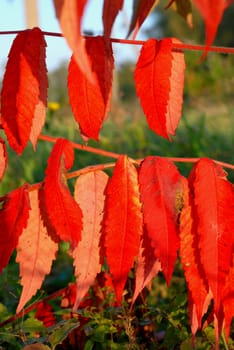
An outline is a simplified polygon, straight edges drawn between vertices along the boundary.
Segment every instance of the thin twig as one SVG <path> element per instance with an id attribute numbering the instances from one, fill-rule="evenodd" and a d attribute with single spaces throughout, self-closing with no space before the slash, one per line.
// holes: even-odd
<path id="1" fill-rule="evenodd" d="M 223 53 L 230 54 L 234 54 L 234 48 L 230 47 L 224 47 L 212 46 L 200 45 L 185 43 L 172 43 L 172 45 L 173 49 L 178 50 L 202 51 L 210 52 Z M 131 45 L 142 45 L 146 42 L 143 40 L 137 40 L 114 38 L 110 38 L 110 41 L 114 43 L 126 44 Z M 24 30 L 15 30 L 11 31 L 0 31 L 0 35 L 13 35 L 26 31 Z M 59 37 L 63 37 L 63 33 L 44 31 L 42 31 L 43 34 L 47 36 Z M 84 38 L 86 37 L 88 36 L 84 36 Z"/>

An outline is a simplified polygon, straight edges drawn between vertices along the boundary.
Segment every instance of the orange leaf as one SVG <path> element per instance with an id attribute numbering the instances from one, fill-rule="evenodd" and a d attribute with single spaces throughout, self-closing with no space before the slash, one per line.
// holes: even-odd
<path id="1" fill-rule="evenodd" d="M 117 162 L 111 179 L 109 180 L 106 191 L 106 201 L 104 221 L 105 245 L 107 261 L 111 272 L 116 293 L 117 303 L 120 304 L 122 299 L 122 293 L 130 270 L 134 262 L 134 258 L 138 255 L 140 244 L 140 240 L 142 233 L 142 219 L 141 206 L 139 196 L 137 173 L 136 169 L 126 156 L 120 156 Z"/>
<path id="2" fill-rule="evenodd" d="M 0 211 L 0 273 L 4 267 L 6 267 L 11 256 L 18 243 L 18 240 L 21 234 L 23 229 L 27 224 L 29 213 L 29 203 L 27 185 L 25 185 L 11 192 L 5 196 L 5 200 Z"/>
<path id="3" fill-rule="evenodd" d="M 21 284 L 23 288 L 18 306 L 16 312 L 19 312 L 37 291 L 40 288 L 45 277 L 50 271 L 52 262 L 56 257 L 56 253 L 59 245 L 52 241 L 47 232 L 46 228 L 43 224 L 40 214 L 38 198 L 38 191 L 31 191 L 29 194 L 31 209 L 29 212 L 29 217 L 26 228 L 23 231 L 19 239 L 17 247 L 17 255 L 16 260 L 19 264 L 20 268 Z"/>
<path id="4" fill-rule="evenodd" d="M 70 142 L 65 139 L 58 139 L 54 147 L 48 160 L 48 162 L 44 184 L 44 204 L 49 219 L 57 234 L 61 240 L 70 241 L 75 246 L 79 241 L 81 236 L 82 222 L 82 215 L 80 207 L 72 197 L 68 188 L 66 185 L 66 170 L 68 170 L 72 167 L 74 158 L 74 151 Z M 41 203 L 43 206 L 43 201 Z"/>
<path id="5" fill-rule="evenodd" d="M 35 28 L 30 30 L 26 30 L 18 34 L 13 43 L 10 52 L 3 80 L 3 85 L 1 95 L 1 101 L 2 105 L 1 113 L 2 125 L 4 129 L 10 145 L 18 154 L 22 153 L 30 137 L 32 126 L 35 130 L 35 125 L 33 121 L 36 111 L 37 105 L 40 104 L 45 107 L 41 116 L 37 118 L 37 124 L 39 120 L 40 127 L 37 127 L 37 133 L 34 132 L 33 143 L 36 144 L 37 137 L 44 123 L 46 101 L 47 95 L 47 81 L 45 61 L 45 50 L 46 44 L 41 29 Z"/>
<path id="6" fill-rule="evenodd" d="M 156 258 L 154 254 L 154 250 L 152 246 L 147 232 L 144 230 L 142 238 L 138 257 L 137 259 L 135 275 L 135 288 L 134 293 L 132 299 L 131 307 L 132 307 L 136 299 L 141 292 L 144 288 L 146 286 L 150 285 L 153 278 L 157 276 L 158 272 L 161 271 L 161 265 L 160 261 Z"/>
<path id="7" fill-rule="evenodd" d="M 4 140 L 0 137 L 0 180 L 1 180 L 4 174 L 7 164 L 7 153 L 5 144 Z"/>
<path id="8" fill-rule="evenodd" d="M 193 0 L 194 3 L 198 9 L 202 17 L 204 18 L 206 30 L 206 42 L 207 48 L 211 45 L 216 35 L 218 27 L 222 19 L 223 14 L 226 8 L 231 5 L 231 2 L 226 0 Z M 206 49 L 205 54 L 206 55 L 208 51 Z"/>
<path id="9" fill-rule="evenodd" d="M 137 94 L 139 98 L 150 128 L 158 134 L 166 138 L 169 138 L 169 134 L 174 135 L 181 116 L 183 98 L 184 76 L 184 71 L 185 67 L 184 56 L 182 52 L 176 52 L 172 50 L 173 42 L 180 42 L 176 39 L 167 38 L 162 40 L 150 39 L 144 43 L 135 70 L 134 76 Z"/>
<path id="10" fill-rule="evenodd" d="M 104 36 L 108 38 L 111 34 L 111 30 L 116 17 L 119 11 L 122 9 L 123 5 L 123 0 L 104 0 L 103 7 L 103 12 L 102 17 L 104 29 Z"/>
<path id="11" fill-rule="evenodd" d="M 157 6 L 158 0 L 138 0 L 133 2 L 133 10 L 129 31 L 127 36 L 129 36 L 132 32 L 133 30 L 133 38 L 134 40 L 141 26 L 148 15 L 153 6 Z"/>
<path id="12" fill-rule="evenodd" d="M 103 171 L 97 171 L 95 172 L 91 172 L 80 176 L 77 180 L 75 186 L 75 192 L 74 196 L 82 211 L 83 215 L 83 226 L 82 237 L 78 245 L 72 253 L 74 260 L 75 272 L 77 287 L 76 298 L 74 306 L 74 309 L 77 309 L 82 299 L 88 291 L 89 287 L 94 283 L 96 275 L 101 271 L 100 256 L 100 249 L 99 244 L 101 232 L 101 223 L 103 218 L 104 200 L 105 200 L 104 191 L 109 177 Z"/>
<path id="13" fill-rule="evenodd" d="M 155 256 L 160 260 L 167 283 L 169 285 L 175 262 L 179 245 L 178 226 L 177 222 L 180 209 L 180 197 L 182 193 L 182 177 L 173 163 L 166 159 L 153 156 L 149 156 L 142 162 L 139 173 L 139 179 L 141 198 L 143 205 L 143 212 L 144 222 L 153 247 Z"/>
<path id="14" fill-rule="evenodd" d="M 193 205 L 192 198 L 187 181 L 184 177 L 183 182 L 183 208 L 180 215 L 180 256 L 185 276 L 188 286 L 188 292 L 190 304 L 192 304 L 192 315 L 191 320 L 196 319 L 197 327 L 201 327 L 202 317 L 207 311 L 205 302 L 208 294 L 208 288 L 205 277 L 200 258 L 200 251 L 198 243 L 197 220 L 194 216 L 195 215 Z M 194 336 L 193 325 L 194 325 L 193 321 L 191 326 Z"/>
<path id="15" fill-rule="evenodd" d="M 111 42 L 103 39 L 104 38 L 99 36 L 97 37 L 90 37 L 86 38 L 86 47 L 89 57 L 92 58 L 92 66 L 93 74 L 96 74 L 96 84 L 94 84 L 88 80 L 86 76 L 76 63 L 73 56 L 72 57 L 69 65 L 68 84 L 68 89 L 71 106 L 75 118 L 78 123 L 82 134 L 87 138 L 91 138 L 98 139 L 99 132 L 110 108 L 110 102 L 112 82 L 112 74 L 114 63 Z"/>
<path id="16" fill-rule="evenodd" d="M 213 296 L 214 302 L 214 312 L 215 316 L 220 322 L 221 306 L 221 302 L 226 279 L 228 275 L 232 261 L 232 250 L 234 239 L 234 191 L 231 183 L 227 181 L 225 173 L 222 168 L 211 160 L 205 158 L 199 160 L 194 167 L 191 176 L 191 183 L 194 193 L 194 200 L 197 218 L 197 229 L 199 236 L 199 244 L 202 264 L 208 284 Z"/>
<path id="17" fill-rule="evenodd" d="M 87 2 L 87 0 L 54 0 L 54 4 L 57 18 L 58 18 L 62 32 L 68 44 L 72 51 L 76 61 L 82 72 L 86 75 L 87 79 L 91 82 L 95 81 L 90 65 L 90 61 L 85 48 L 85 43 L 83 38 L 81 34 L 81 28 L 82 20 Z"/>

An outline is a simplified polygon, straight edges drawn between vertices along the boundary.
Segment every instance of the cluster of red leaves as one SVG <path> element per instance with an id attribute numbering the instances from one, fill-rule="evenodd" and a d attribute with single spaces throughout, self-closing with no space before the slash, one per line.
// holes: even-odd
<path id="1" fill-rule="evenodd" d="M 167 159 L 155 156 L 146 157 L 137 169 L 125 155 L 120 156 L 110 178 L 101 170 L 80 175 L 76 182 L 73 197 L 65 184 L 66 172 L 72 165 L 72 147 L 68 140 L 59 139 L 55 145 L 48 162 L 44 183 L 39 190 L 30 190 L 30 186 L 26 185 L 8 194 L 2 204 L 3 208 L 0 212 L 1 232 L 0 270 L 6 266 L 14 249 L 17 249 L 17 261 L 20 266 L 21 282 L 23 289 L 17 310 L 19 312 L 41 286 L 46 274 L 50 272 L 52 262 L 58 249 L 58 242 L 65 240 L 71 242 L 71 255 L 73 256 L 77 285 L 74 309 L 77 308 L 98 274 L 105 258 L 109 267 L 118 305 L 122 302 L 123 292 L 130 270 L 136 262 L 134 302 L 141 291 L 161 270 L 169 286 L 177 256 L 179 252 L 189 289 L 188 299 L 191 312 L 191 323 L 194 334 L 201 325 L 202 318 L 213 298 L 213 313 L 217 321 L 218 332 L 224 327 L 228 336 L 234 308 L 233 287 L 234 195 L 233 188 L 222 168 L 209 159 L 200 159 L 194 166 L 188 179 L 184 178 L 173 163 Z"/>
<path id="2" fill-rule="evenodd" d="M 66 0 L 60 1 L 54 0 L 56 14 L 59 20 L 63 34 L 72 50 L 73 54 L 69 65 L 68 82 L 68 89 L 70 101 L 75 120 L 78 122 L 80 130 L 85 139 L 93 138 L 98 139 L 99 133 L 109 111 L 114 63 L 110 34 L 115 18 L 123 6 L 123 0 L 104 1 L 103 10 L 103 20 L 104 36 L 84 38 L 81 33 L 81 24 L 87 1 Z M 33 28 L 19 33 L 12 44 L 4 76 L 1 94 L 1 124 L 7 137 L 9 144 L 18 154 L 22 153 L 29 140 L 36 147 L 38 137 L 45 122 L 48 83 L 45 59 L 46 53 L 46 44 L 43 34 L 39 28 Z M 184 73 L 185 66 L 183 53 L 173 50 L 173 43 L 178 43 L 177 39 L 170 38 L 159 41 L 152 39 L 147 41 L 143 46 L 136 67 L 134 76 L 136 85 L 136 90 L 139 97 L 150 128 L 160 135 L 167 138 L 175 133 L 181 114 L 183 95 Z M 211 45 L 225 9 L 232 1 L 223 0 L 215 1 L 194 0 L 195 5 L 197 6 L 205 20 L 207 38 L 206 42 L 207 46 Z M 150 0 L 140 0 L 134 7 L 129 33 L 133 31 L 135 36 L 151 9 L 158 2 Z M 2 176 L 7 162 L 4 147 L 4 141 L 0 138 L 0 153 L 1 157 L 0 176 Z M 186 18 L 186 12 L 182 1 L 176 0 L 169 2 L 169 6 L 175 3 Z"/>
<path id="3" fill-rule="evenodd" d="M 195 165 L 188 179 L 184 178 L 172 162 L 156 156 L 146 157 L 137 168 L 124 154 L 118 157 L 111 179 L 102 170 L 83 174 L 76 180 L 74 197 L 66 185 L 67 173 L 73 165 L 74 155 L 73 145 L 65 139 L 58 139 L 50 155 L 43 183 L 36 189 L 27 184 L 7 194 L 1 199 L 0 220 L 0 271 L 7 266 L 12 252 L 16 249 L 23 289 L 17 310 L 18 313 L 42 285 L 45 276 L 49 273 L 58 248 L 58 243 L 63 240 L 70 242 L 76 277 L 76 295 L 73 306 L 76 310 L 101 269 L 105 258 L 108 264 L 118 304 L 122 301 L 125 284 L 131 268 L 135 265 L 135 289 L 132 304 L 143 289 L 161 270 L 169 286 L 177 256 L 179 252 L 188 286 L 188 297 L 192 331 L 195 335 L 210 304 L 213 299 L 213 315 L 218 335 L 224 327 L 227 337 L 234 312 L 234 214 L 234 199 L 233 186 L 228 181 L 222 168 L 209 159 L 201 159 Z M 54 0 L 56 12 L 64 36 L 73 52 L 68 71 L 68 92 L 73 113 L 84 139 L 97 138 L 109 111 L 114 63 L 110 33 L 116 16 L 123 6 L 123 0 L 104 1 L 103 12 L 104 36 L 82 38 L 81 32 L 82 20 L 87 1 L 66 0 L 60 1 Z M 46 44 L 42 30 L 35 28 L 20 32 L 12 44 L 3 81 L 1 96 L 1 124 L 10 146 L 20 155 L 30 139 L 35 149 L 45 119 L 47 98 Z M 169 139 L 175 132 L 181 116 L 185 64 L 183 52 L 173 50 L 173 44 L 178 43 L 178 39 L 169 38 L 160 40 L 150 39 L 143 45 L 134 74 L 136 89 L 150 128 L 160 135 Z M 232 2 L 223 0 L 208 1 L 193 0 L 205 19 L 207 36 L 206 45 L 211 45 L 224 10 Z M 129 32 L 136 33 L 156 1 L 140 0 L 134 9 Z M 0 137 L 0 180 L 3 176 L 7 163 L 5 141 Z M 169 5 L 175 2 L 182 6 L 182 0 L 173 0 Z"/>

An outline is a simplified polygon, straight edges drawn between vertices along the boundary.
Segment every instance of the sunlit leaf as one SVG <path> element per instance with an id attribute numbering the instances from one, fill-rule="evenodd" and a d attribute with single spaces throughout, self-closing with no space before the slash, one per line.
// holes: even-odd
<path id="1" fill-rule="evenodd" d="M 18 243 L 19 238 L 23 230 L 26 226 L 28 221 L 30 205 L 29 206 L 28 192 L 27 185 L 24 185 L 19 188 L 11 192 L 5 196 L 0 213 L 0 273 L 4 267 L 6 267 L 11 256 Z"/>
<path id="2" fill-rule="evenodd" d="M 184 76 L 185 64 L 183 52 L 173 51 L 173 42 L 178 42 L 178 40 L 176 39 L 167 38 L 162 40 L 150 39 L 144 43 L 135 70 L 134 76 L 136 87 L 136 91 L 141 103 L 144 112 L 146 116 L 149 127 L 158 134 L 166 138 L 170 138 L 170 135 L 175 135 L 176 130 L 181 116 L 183 98 Z"/>
<path id="3" fill-rule="evenodd" d="M 84 14 L 87 3 L 87 0 L 54 0 L 54 4 L 57 18 L 58 18 L 62 32 L 68 44 L 72 51 L 76 61 L 80 68 L 82 72 L 86 75 L 88 80 L 92 82 L 96 81 L 94 76 L 93 76 L 90 64 L 90 61 L 85 48 L 85 42 L 81 32 L 81 27 Z"/>
<path id="4" fill-rule="evenodd" d="M 3 85 L 1 95 L 1 117 L 2 125 L 10 145 L 18 154 L 22 153 L 30 137 L 35 147 L 38 135 L 45 121 L 45 113 L 47 94 L 47 73 L 45 63 L 45 50 L 46 44 L 42 32 L 38 27 L 30 30 L 26 30 L 18 34 L 13 42 L 8 58 L 6 69 L 3 79 Z M 38 104 L 42 113 L 38 116 Z M 37 125 L 32 121 L 35 116 Z"/>
<path id="5" fill-rule="evenodd" d="M 162 266 L 162 270 L 164 274 L 168 285 L 169 285 L 177 256 L 177 252 L 179 248 L 178 223 L 178 217 L 180 210 L 180 199 L 183 190 L 182 185 L 182 177 L 174 164 L 166 159 L 155 156 L 149 156 L 144 159 L 141 165 L 139 173 L 139 179 L 141 198 L 143 205 L 143 214 L 144 220 L 151 243 L 154 249 L 155 257 L 159 259 Z"/>
<path id="6" fill-rule="evenodd" d="M 232 253 L 234 238 L 234 192 L 232 184 L 227 181 L 225 171 L 210 159 L 204 158 L 198 161 L 194 167 L 191 176 L 191 184 L 194 194 L 194 200 L 197 219 L 197 229 L 199 236 L 199 246 L 200 250 L 202 267 L 214 300 L 214 314 L 220 324 L 222 318 L 221 311 L 221 303 L 226 279 L 228 275 L 232 261 Z"/>
<path id="7" fill-rule="evenodd" d="M 112 75 L 114 64 L 111 42 L 106 40 L 102 37 L 98 36 L 99 37 L 90 37 L 86 38 L 86 47 L 88 56 L 92 59 L 92 67 L 93 73 L 96 76 L 95 83 L 89 81 L 86 76 L 75 62 L 74 56 L 72 56 L 69 66 L 68 81 L 68 92 L 71 105 L 74 116 L 79 125 L 81 132 L 85 139 L 90 138 L 98 140 L 99 132 L 110 108 L 110 102 L 112 82 Z"/>
<path id="8" fill-rule="evenodd" d="M 74 259 L 75 273 L 77 286 L 76 299 L 74 305 L 74 309 L 77 309 L 82 299 L 88 291 L 89 287 L 93 284 L 96 276 L 101 271 L 100 256 L 100 247 L 101 225 L 103 219 L 104 199 L 105 201 L 104 191 L 109 177 L 103 171 L 98 171 L 96 172 L 91 172 L 80 176 L 77 180 L 75 186 L 75 192 L 74 196 L 82 211 L 83 215 L 83 227 L 81 240 L 72 253 Z"/>
<path id="9" fill-rule="evenodd" d="M 70 142 L 65 139 L 58 139 L 49 157 L 44 184 L 44 203 L 47 214 L 51 224 L 60 240 L 70 241 L 74 247 L 77 244 L 81 237 L 82 221 L 82 214 L 79 206 L 73 198 L 66 184 L 66 176 L 65 178 L 66 171 L 72 167 L 74 159 L 74 151 Z"/>
<path id="10" fill-rule="evenodd" d="M 56 258 L 56 253 L 58 249 L 58 245 L 52 241 L 47 232 L 46 228 L 43 224 L 40 214 L 38 199 L 38 193 L 36 190 L 29 192 L 30 206 L 29 216 L 27 226 L 23 231 L 19 239 L 17 247 L 17 255 L 16 260 L 19 264 L 20 268 L 21 284 L 23 288 L 17 310 L 18 313 L 37 291 L 41 286 L 45 277 L 50 271 L 53 260 Z"/>
<path id="11" fill-rule="evenodd" d="M 139 196 L 137 173 L 136 169 L 126 156 L 120 156 L 116 164 L 112 177 L 109 181 L 106 190 L 106 200 L 104 221 L 105 243 L 107 262 L 110 268 L 113 280 L 118 304 L 121 304 L 123 290 L 130 270 L 134 262 L 134 258 L 138 255 L 140 244 L 140 240 L 142 233 L 142 219 L 141 206 Z"/>

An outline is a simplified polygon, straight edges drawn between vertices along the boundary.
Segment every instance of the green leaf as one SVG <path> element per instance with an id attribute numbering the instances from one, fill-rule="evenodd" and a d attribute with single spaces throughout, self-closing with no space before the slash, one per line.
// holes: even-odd
<path id="1" fill-rule="evenodd" d="M 6 306 L 4 304 L 0 303 L 0 320 L 1 322 L 5 319 L 9 317 L 9 313 Z"/>
<path id="2" fill-rule="evenodd" d="M 78 319 L 71 319 L 67 321 L 63 321 L 60 323 L 58 323 L 53 332 L 54 333 L 51 333 L 48 339 L 48 340 L 51 345 L 53 350 L 54 350 L 57 345 L 62 343 L 65 338 L 70 334 L 72 330 L 76 329 L 80 324 L 77 320 Z"/>
<path id="3" fill-rule="evenodd" d="M 42 321 L 37 320 L 39 319 L 33 318 L 27 318 L 23 323 L 21 328 L 24 333 L 27 334 L 32 334 L 34 337 L 34 334 L 35 332 L 40 333 L 44 331 L 46 329 Z"/>
<path id="4" fill-rule="evenodd" d="M 85 345 L 85 346 L 84 350 L 92 350 L 94 345 L 94 342 L 92 340 L 88 340 Z"/>
<path id="5" fill-rule="evenodd" d="M 6 349 L 6 345 L 7 346 L 10 348 L 8 349 L 21 350 L 21 345 L 22 345 L 18 338 L 16 334 L 11 331 L 7 330 L 1 328 L 0 335 L 0 349 Z"/>

